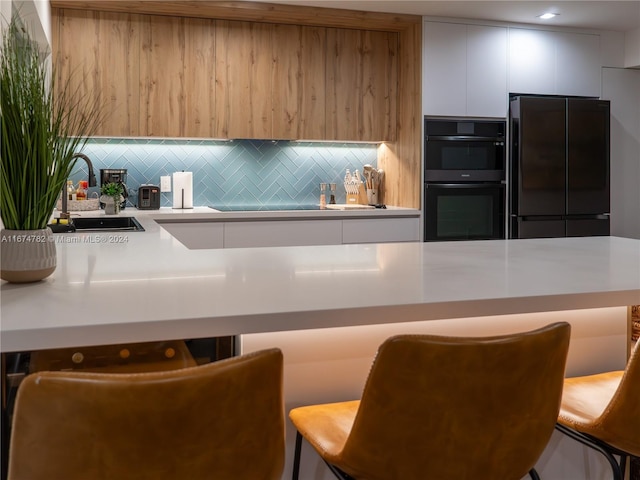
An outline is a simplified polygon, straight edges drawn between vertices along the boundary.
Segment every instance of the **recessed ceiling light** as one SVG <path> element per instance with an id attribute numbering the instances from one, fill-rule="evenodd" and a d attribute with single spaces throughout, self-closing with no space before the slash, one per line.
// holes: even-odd
<path id="1" fill-rule="evenodd" d="M 542 19 L 543 20 L 547 20 L 559 15 L 560 14 L 548 12 L 538 16 L 538 18 Z"/>

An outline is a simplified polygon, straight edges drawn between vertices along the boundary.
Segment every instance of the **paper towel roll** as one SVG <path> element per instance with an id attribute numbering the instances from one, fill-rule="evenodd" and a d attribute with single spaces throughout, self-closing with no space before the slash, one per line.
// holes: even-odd
<path id="1" fill-rule="evenodd" d="M 173 172 L 173 209 L 189 209 L 193 208 L 193 177 L 192 172 Z"/>

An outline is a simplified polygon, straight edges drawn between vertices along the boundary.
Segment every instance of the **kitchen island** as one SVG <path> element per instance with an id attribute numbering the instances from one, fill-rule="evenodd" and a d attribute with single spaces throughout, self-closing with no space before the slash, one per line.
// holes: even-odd
<path id="1" fill-rule="evenodd" d="M 613 237 L 599 237 L 460 242 L 330 245 L 278 248 L 188 249 L 153 220 L 159 215 L 130 210 L 125 214 L 137 216 L 146 231 L 55 234 L 59 265 L 53 275 L 41 283 L 21 285 L 1 283 L 1 351 L 6 352 L 107 343 L 216 336 L 523 313 L 633 305 L 640 300 L 640 241 Z"/>
<path id="2" fill-rule="evenodd" d="M 286 408 L 310 401 L 338 401 L 358 395 L 377 344 L 386 335 L 404 332 L 464 332 L 475 335 L 527 329 L 556 320 L 569 320 L 573 325 L 570 374 L 625 365 L 626 306 L 640 303 L 640 240 L 610 237 L 430 243 L 400 243 L 216 249 L 188 249 L 153 219 L 162 213 L 145 214 L 131 209 L 124 214 L 136 216 L 145 228 L 145 232 L 57 234 L 58 267 L 51 277 L 34 285 L 0 285 L 2 322 L 0 331 L 2 352 L 16 352 L 59 347 L 239 335 L 242 353 L 270 345 L 282 347 L 285 354 L 285 390 Z M 565 451 L 573 449 L 591 464 L 600 460 L 559 439 L 553 441 L 540 468 L 545 478 L 572 479 Z M 309 479 L 327 478 L 314 463 L 308 465 Z M 304 452 L 304 462 L 316 462 L 311 453 Z M 596 478 L 581 472 L 582 478 Z"/>

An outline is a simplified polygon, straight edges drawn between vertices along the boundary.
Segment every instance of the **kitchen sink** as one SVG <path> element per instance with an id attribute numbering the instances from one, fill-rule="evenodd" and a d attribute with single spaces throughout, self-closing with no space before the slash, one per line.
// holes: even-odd
<path id="1" fill-rule="evenodd" d="M 144 229 L 135 217 L 126 217 L 81 217 L 73 219 L 73 224 L 77 231 L 144 231 Z"/>
<path id="2" fill-rule="evenodd" d="M 144 229 L 135 217 L 79 217 L 72 220 L 73 225 L 76 231 L 144 231 Z"/>

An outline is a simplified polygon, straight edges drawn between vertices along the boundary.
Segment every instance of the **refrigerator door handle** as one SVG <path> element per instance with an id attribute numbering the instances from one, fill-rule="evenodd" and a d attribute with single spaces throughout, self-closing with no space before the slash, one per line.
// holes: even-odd
<path id="1" fill-rule="evenodd" d="M 522 221 L 544 221 L 565 220 L 567 216 L 559 215 L 540 215 L 528 216 L 510 215 L 514 218 L 516 218 Z"/>

